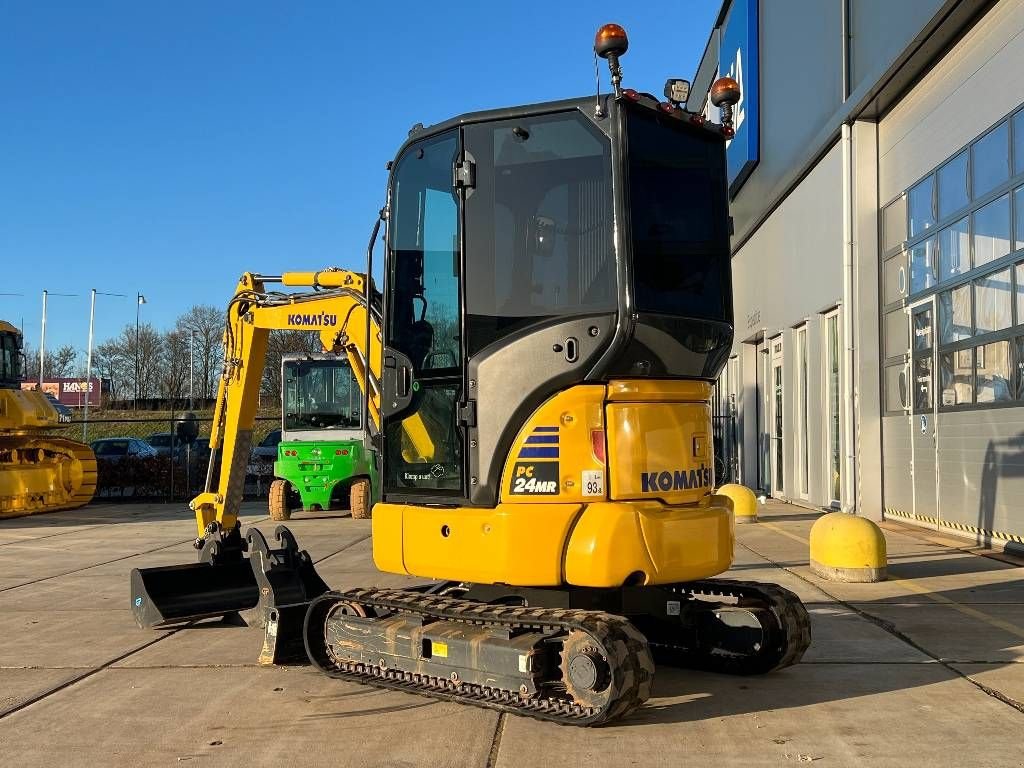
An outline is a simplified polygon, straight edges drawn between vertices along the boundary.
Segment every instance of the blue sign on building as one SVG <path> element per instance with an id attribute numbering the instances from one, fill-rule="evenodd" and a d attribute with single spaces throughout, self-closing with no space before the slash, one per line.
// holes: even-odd
<path id="1" fill-rule="evenodd" d="M 719 55 L 719 75 L 733 77 L 740 84 L 741 98 L 734 110 L 735 135 L 728 144 L 727 157 L 730 196 L 734 197 L 759 160 L 759 55 L 758 12 L 759 0 L 733 0 L 722 27 Z"/>

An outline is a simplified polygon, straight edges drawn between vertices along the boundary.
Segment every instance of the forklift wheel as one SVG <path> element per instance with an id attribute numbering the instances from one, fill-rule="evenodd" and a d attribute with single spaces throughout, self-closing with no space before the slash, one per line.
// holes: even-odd
<path id="1" fill-rule="evenodd" d="M 363 478 L 354 481 L 351 486 L 350 491 L 350 505 L 351 517 L 354 519 L 368 519 L 371 517 L 372 509 L 370 498 L 370 479 Z"/>
<path id="2" fill-rule="evenodd" d="M 269 511 L 271 519 L 275 521 L 289 521 L 291 513 L 289 502 L 289 482 L 283 479 L 277 479 L 272 482 L 269 491 Z"/>

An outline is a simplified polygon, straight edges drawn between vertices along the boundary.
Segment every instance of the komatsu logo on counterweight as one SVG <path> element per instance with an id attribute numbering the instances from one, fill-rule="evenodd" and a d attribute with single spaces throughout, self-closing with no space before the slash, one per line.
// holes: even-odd
<path id="1" fill-rule="evenodd" d="M 641 473 L 642 492 L 662 492 L 684 490 L 712 486 L 711 468 L 700 465 L 697 469 L 654 472 L 645 472 Z"/>
<path id="2" fill-rule="evenodd" d="M 328 327 L 337 325 L 337 314 L 323 313 L 304 314 L 296 313 L 288 314 L 287 320 L 289 325 L 294 325 L 310 327 Z"/>

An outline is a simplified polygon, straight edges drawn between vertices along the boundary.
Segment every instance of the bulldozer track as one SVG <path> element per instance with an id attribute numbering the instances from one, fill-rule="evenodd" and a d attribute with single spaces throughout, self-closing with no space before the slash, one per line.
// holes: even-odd
<path id="1" fill-rule="evenodd" d="M 585 726 L 599 725 L 629 714 L 649 698 L 654 672 L 654 664 L 643 635 L 624 617 L 596 611 L 536 608 L 477 602 L 399 590 L 373 590 L 356 589 L 343 592 L 329 592 L 312 602 L 306 618 L 305 632 L 307 651 L 314 664 L 331 677 L 453 701 L 462 702 L 558 723 Z M 333 605 L 346 602 L 385 611 L 400 611 L 447 620 L 512 629 L 530 629 L 555 632 L 577 630 L 586 633 L 604 649 L 612 676 L 610 686 L 616 693 L 604 707 L 589 707 L 570 700 L 563 690 L 558 695 L 540 694 L 525 698 L 518 692 L 336 658 L 327 646 L 323 623 Z"/>
<path id="2" fill-rule="evenodd" d="M 30 437 L 6 436 L 0 439 L 0 448 L 13 451 L 40 450 L 51 456 L 61 457 L 57 463 L 78 462 L 80 474 L 72 488 L 66 489 L 58 477 L 55 486 L 63 490 L 63 494 L 51 493 L 49 501 L 40 499 L 38 494 L 23 494 L 8 500 L 4 510 L 0 510 L 0 519 L 12 518 L 47 512 L 76 509 L 89 503 L 94 496 L 97 484 L 97 461 L 91 448 L 86 444 L 60 437 L 43 435 Z M 0 472 L 17 472 L 19 465 L 0 465 Z"/>

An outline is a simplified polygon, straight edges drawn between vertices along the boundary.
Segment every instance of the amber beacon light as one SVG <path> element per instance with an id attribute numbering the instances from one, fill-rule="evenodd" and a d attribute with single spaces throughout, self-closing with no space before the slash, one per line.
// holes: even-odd
<path id="1" fill-rule="evenodd" d="M 734 132 L 733 121 L 733 106 L 739 101 L 741 94 L 739 83 L 733 78 L 727 76 L 720 78 L 713 83 L 709 93 L 709 99 L 714 106 L 720 108 L 723 130 L 730 135 Z"/>
<path id="2" fill-rule="evenodd" d="M 618 24 L 611 23 L 601 26 L 595 35 L 594 48 L 595 54 L 607 60 L 611 74 L 612 85 L 616 96 L 621 96 L 621 84 L 622 74 L 618 59 L 628 50 L 628 39 L 625 29 Z"/>

